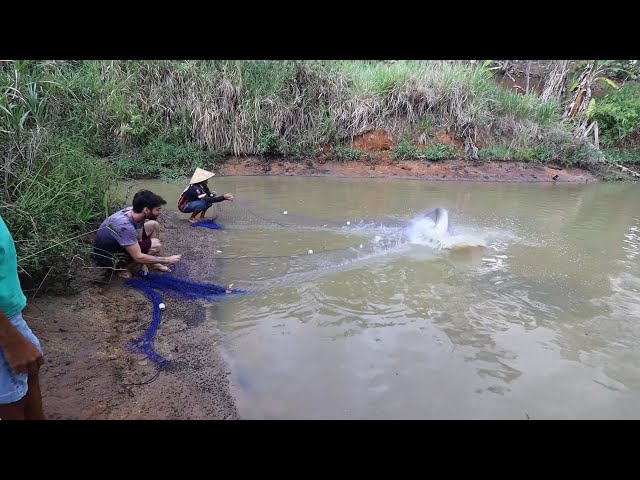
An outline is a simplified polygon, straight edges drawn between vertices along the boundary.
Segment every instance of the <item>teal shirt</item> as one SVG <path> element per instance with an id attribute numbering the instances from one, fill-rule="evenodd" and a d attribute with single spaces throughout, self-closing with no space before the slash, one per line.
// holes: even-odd
<path id="1" fill-rule="evenodd" d="M 18 277 L 17 262 L 17 256 L 14 241 L 2 217 L 0 215 L 0 308 L 7 317 L 12 317 L 21 311 L 26 305 L 26 298 L 22 291 Z"/>

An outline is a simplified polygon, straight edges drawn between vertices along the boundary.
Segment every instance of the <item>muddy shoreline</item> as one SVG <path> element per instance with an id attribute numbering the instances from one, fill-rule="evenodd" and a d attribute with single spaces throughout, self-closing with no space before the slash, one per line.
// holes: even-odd
<path id="1" fill-rule="evenodd" d="M 76 266 L 75 294 L 63 296 L 41 294 L 32 299 L 30 292 L 24 315 L 45 349 L 45 361 L 41 373 L 44 407 L 49 419 L 240 419 L 239 414 L 229 388 L 229 368 L 216 349 L 216 343 L 222 338 L 214 319 L 206 319 L 202 302 L 185 302 L 169 299 L 155 342 L 156 352 L 171 360 L 171 366 L 157 375 L 153 365 L 145 356 L 127 351 L 127 342 L 141 334 L 151 321 L 152 305 L 140 292 L 125 286 L 117 276 L 105 277 L 91 265 L 80 264 Z M 320 159 L 299 161 L 253 157 L 232 157 L 216 169 L 221 175 L 295 175 L 349 177 L 384 177 L 455 181 L 548 182 L 593 183 L 598 179 L 587 170 L 514 162 L 498 162 L 479 164 L 463 161 L 433 162 L 384 160 L 337 162 Z M 194 280 L 210 281 L 216 276 L 213 267 L 201 253 L 215 248 L 220 231 L 188 227 L 185 215 L 165 210 L 160 218 L 163 228 L 163 255 L 181 253 L 185 265 Z"/>
<path id="2" fill-rule="evenodd" d="M 88 264 L 77 268 L 79 293 L 66 296 L 45 295 L 30 299 L 23 315 L 44 346 L 45 363 L 40 371 L 45 413 L 49 419 L 240 419 L 234 401 L 229 391 L 229 368 L 214 347 L 222 337 L 213 319 L 206 319 L 202 302 L 180 301 L 165 297 L 166 309 L 154 342 L 156 352 L 170 360 L 170 365 L 156 376 L 156 368 L 144 355 L 130 352 L 126 343 L 141 334 L 151 323 L 152 303 L 138 291 L 126 286 L 116 275 L 105 277 Z M 202 252 L 215 247 L 218 231 L 201 228 L 189 228 L 185 215 L 165 210 L 159 219 L 163 227 L 162 239 L 164 255 L 180 253 L 190 278 L 201 281 L 210 281 L 215 275 Z"/>
<path id="3" fill-rule="evenodd" d="M 547 182 L 570 183 L 593 183 L 599 181 L 593 173 L 581 168 L 566 168 L 558 165 L 505 161 L 479 163 L 464 160 L 434 161 L 423 160 L 415 161 L 398 161 L 384 154 L 365 161 L 359 160 L 342 162 L 325 160 L 324 158 L 300 160 L 267 159 L 259 157 L 231 157 L 215 170 L 225 176 L 257 175 L 310 176 L 381 178 L 385 177 L 439 181 L 478 181 L 501 182 Z"/>

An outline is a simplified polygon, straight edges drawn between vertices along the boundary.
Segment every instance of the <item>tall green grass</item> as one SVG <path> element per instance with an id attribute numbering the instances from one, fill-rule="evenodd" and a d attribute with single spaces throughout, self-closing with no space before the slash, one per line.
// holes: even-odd
<path id="1" fill-rule="evenodd" d="M 113 188 L 114 174 L 108 163 L 87 153 L 81 144 L 51 132 L 46 126 L 46 112 L 50 102 L 44 93 L 43 82 L 34 78 L 32 65 L 17 63 L 11 71 L 5 64 L 0 72 L 0 80 L 2 85 L 0 126 L 0 150 L 3 160 L 1 165 L 0 212 L 8 225 L 15 242 L 23 286 L 38 282 L 45 277 L 51 280 L 69 277 L 71 264 L 75 258 L 87 258 L 88 244 L 83 241 L 99 220 L 112 208 L 114 201 Z"/>
<path id="2" fill-rule="evenodd" d="M 21 266 L 26 277 L 65 275 L 70 259 L 86 250 L 83 238 L 114 204 L 113 183 L 117 177 L 157 176 L 170 179 L 185 175 L 198 166 L 208 167 L 227 155 L 316 155 L 329 143 L 343 158 L 355 158 L 361 154 L 350 144 L 355 137 L 372 129 L 385 129 L 395 140 L 397 157 L 442 160 L 456 157 L 481 158 L 518 158 L 537 161 L 557 160 L 575 164 L 597 161 L 597 156 L 561 122 L 559 104 L 540 101 L 534 94 L 518 95 L 495 85 L 488 69 L 462 61 L 212 61 L 131 61 L 0 61 L 0 150 L 3 161 L 0 167 L 0 208 L 15 237 Z M 435 137 L 441 132 L 463 141 L 460 148 L 439 144 Z"/>
<path id="3" fill-rule="evenodd" d="M 424 118 L 428 116 L 432 121 L 424 136 L 442 130 L 464 141 L 466 155 L 473 157 L 478 136 L 489 135 L 497 128 L 511 138 L 524 134 L 543 142 L 548 129 L 561 123 L 558 103 L 540 101 L 534 94 L 520 95 L 505 90 L 494 83 L 488 70 L 461 61 L 398 61 L 391 64 L 375 61 L 114 61 L 50 62 L 38 66 L 41 77 L 54 82 L 47 85 L 47 94 L 52 100 L 50 115 L 65 134 L 83 143 L 96 156 L 107 157 L 136 151 L 158 136 L 171 137 L 170 143 L 196 143 L 207 151 L 223 154 L 314 154 L 326 144 L 347 142 L 370 129 L 385 129 L 397 140 L 422 129 Z"/>

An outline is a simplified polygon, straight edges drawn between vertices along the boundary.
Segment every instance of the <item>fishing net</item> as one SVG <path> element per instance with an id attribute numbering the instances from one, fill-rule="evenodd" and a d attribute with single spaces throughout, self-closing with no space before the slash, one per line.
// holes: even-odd
<path id="1" fill-rule="evenodd" d="M 153 310 L 151 323 L 143 333 L 129 343 L 129 348 L 133 351 L 146 355 L 158 368 L 163 368 L 168 361 L 155 352 L 153 344 L 164 310 L 164 302 L 161 293 L 175 299 L 184 300 L 190 300 L 203 299 L 212 300 L 222 295 L 244 293 L 246 291 L 239 289 L 229 289 L 213 283 L 197 282 L 181 277 L 186 276 L 185 267 L 180 267 L 174 272 L 167 274 L 150 273 L 146 275 L 126 280 L 125 284 L 142 292 L 153 304 Z"/>

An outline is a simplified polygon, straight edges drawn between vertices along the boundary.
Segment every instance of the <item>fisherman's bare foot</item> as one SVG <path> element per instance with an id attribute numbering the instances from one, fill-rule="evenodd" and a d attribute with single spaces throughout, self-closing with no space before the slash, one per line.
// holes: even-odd
<path id="1" fill-rule="evenodd" d="M 171 272 L 170 268 L 164 265 L 159 263 L 154 263 L 156 264 L 151 264 L 151 269 L 154 270 L 164 272 Z"/>
<path id="2" fill-rule="evenodd" d="M 132 277 L 131 271 L 130 273 L 128 270 L 119 270 L 118 273 L 119 278 L 128 279 Z"/>
<path id="3" fill-rule="evenodd" d="M 189 222 L 192 223 L 192 224 L 197 222 L 197 219 L 193 218 L 189 218 Z"/>

